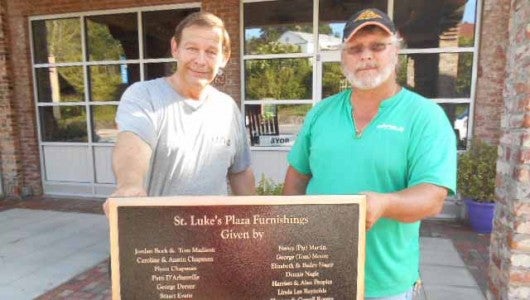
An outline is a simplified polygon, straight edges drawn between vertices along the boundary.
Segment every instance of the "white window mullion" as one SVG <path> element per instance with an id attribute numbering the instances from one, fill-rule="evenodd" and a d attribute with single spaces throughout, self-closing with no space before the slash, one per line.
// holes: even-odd
<path id="1" fill-rule="evenodd" d="M 85 102 L 83 101 L 79 101 L 77 102 L 43 102 L 37 103 L 37 106 L 42 107 L 53 107 L 72 106 L 81 106 L 85 104 Z"/>
<path id="2" fill-rule="evenodd" d="M 475 49 L 474 47 L 446 47 L 444 48 L 432 48 L 410 49 L 401 49 L 399 50 L 399 54 L 434 54 L 455 53 L 474 53 Z"/>
<path id="3" fill-rule="evenodd" d="M 269 54 L 249 55 L 244 55 L 243 58 L 245 60 L 269 59 L 279 59 L 300 58 L 312 58 L 314 54 L 300 53 L 284 53 L 286 54 L 281 53 L 283 54 Z"/>
<path id="4" fill-rule="evenodd" d="M 476 96 L 476 85 L 478 73 L 478 53 L 480 45 L 480 37 L 481 23 L 481 16 L 480 12 L 482 11 L 482 0 L 477 0 L 476 5 L 475 15 L 474 46 L 471 82 L 471 101 L 469 109 L 468 126 L 468 143 L 471 139 L 469 137 L 473 137 L 474 121 L 474 115 Z"/>
<path id="5" fill-rule="evenodd" d="M 269 100 L 245 100 L 245 104 L 248 105 L 282 105 L 301 104 L 313 104 L 313 99 L 294 99 L 284 100 L 273 99 Z"/>
<path id="6" fill-rule="evenodd" d="M 471 98 L 428 98 L 431 100 L 437 103 L 444 103 L 461 104 L 469 104 L 471 101 L 472 103 Z"/>
<path id="7" fill-rule="evenodd" d="M 90 91 L 91 87 L 89 83 L 89 66 L 85 63 L 89 60 L 87 48 L 87 34 L 86 17 L 80 17 L 81 31 L 81 44 L 83 68 L 84 92 L 84 99 L 86 119 L 87 130 L 88 146 L 87 144 L 88 150 L 89 163 L 88 161 L 90 176 L 90 182 L 92 194 L 93 196 L 95 193 L 95 189 L 94 185 L 96 180 L 95 176 L 95 159 L 93 147 L 92 120 L 91 115 L 90 104 Z"/>
<path id="8" fill-rule="evenodd" d="M 90 108 L 89 104 L 90 94 L 90 87 L 88 77 L 89 79 L 89 69 L 86 63 L 89 59 L 87 49 L 87 36 L 86 31 L 87 27 L 85 21 L 86 23 L 86 17 L 80 17 L 81 31 L 81 43 L 83 70 L 84 94 L 84 102 L 86 111 L 87 121 L 87 130 L 89 146 L 91 146 L 92 139 L 91 128 L 91 119 L 89 115 Z"/>
<path id="9" fill-rule="evenodd" d="M 394 0 L 388 0 L 387 5 L 387 13 L 389 17 L 393 20 L 394 20 Z"/>

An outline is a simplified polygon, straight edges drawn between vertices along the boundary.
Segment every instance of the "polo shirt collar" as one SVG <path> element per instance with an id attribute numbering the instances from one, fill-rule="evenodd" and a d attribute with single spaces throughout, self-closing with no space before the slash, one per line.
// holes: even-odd
<path id="1" fill-rule="evenodd" d="M 403 87 L 401 87 L 400 91 L 391 97 L 382 101 L 380 104 L 380 110 L 383 110 L 394 105 L 396 103 L 401 99 L 406 89 Z M 353 95 L 353 90 L 350 88 L 347 93 L 347 104 L 348 108 L 352 109 L 351 99 L 352 93 Z"/>

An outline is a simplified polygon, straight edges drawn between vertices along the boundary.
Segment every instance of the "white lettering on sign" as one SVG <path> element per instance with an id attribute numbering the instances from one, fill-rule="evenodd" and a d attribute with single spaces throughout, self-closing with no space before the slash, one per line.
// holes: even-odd
<path id="1" fill-rule="evenodd" d="M 277 135 L 275 136 L 260 136 L 259 139 L 259 145 L 262 146 L 292 146 L 294 143 L 296 137 L 293 135 Z"/>

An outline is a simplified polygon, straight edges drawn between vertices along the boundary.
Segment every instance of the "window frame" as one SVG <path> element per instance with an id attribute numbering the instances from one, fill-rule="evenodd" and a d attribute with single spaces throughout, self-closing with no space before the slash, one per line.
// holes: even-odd
<path id="1" fill-rule="evenodd" d="M 115 142 L 98 142 L 94 140 L 92 118 L 93 108 L 99 106 L 118 106 L 120 100 L 112 101 L 90 101 L 89 76 L 90 66 L 107 65 L 138 64 L 140 73 L 139 80 L 144 82 L 145 78 L 144 66 L 149 63 L 174 63 L 174 58 L 144 58 L 144 49 L 142 13 L 146 12 L 185 9 L 202 9 L 201 1 L 175 4 L 163 5 L 143 6 L 120 9 L 111 9 L 87 11 L 70 13 L 33 16 L 28 17 L 29 39 L 33 95 L 36 113 L 37 135 L 41 168 L 41 176 L 45 191 L 48 184 L 52 190 L 59 185 L 64 186 L 67 191 L 69 186 L 77 186 L 84 190 L 90 190 L 92 195 L 107 197 L 107 191 L 114 188 L 115 183 L 98 182 L 98 174 L 96 159 L 96 150 L 108 149 L 114 147 Z M 121 14 L 124 13 L 135 13 L 137 22 L 139 59 L 91 61 L 87 56 L 86 18 L 92 16 Z M 81 39 L 82 60 L 77 62 L 43 63 L 35 63 L 33 22 L 68 18 L 79 19 Z M 42 68 L 65 67 L 81 66 L 83 74 L 84 96 L 82 101 L 72 102 L 39 102 L 36 74 L 36 70 Z M 65 106 L 79 106 L 85 109 L 86 117 L 87 142 L 43 141 L 42 136 L 42 125 L 39 111 L 41 107 L 62 107 Z M 44 149 L 53 149 L 60 146 L 65 149 L 69 147 L 86 147 L 89 159 L 87 163 L 90 181 L 66 181 L 48 180 Z M 65 196 L 71 194 L 64 191 Z"/>
<path id="2" fill-rule="evenodd" d="M 323 62 L 340 62 L 340 50 L 333 50 L 319 51 L 319 42 L 313 43 L 313 50 L 309 53 L 271 54 L 255 55 L 251 55 L 245 54 L 245 25 L 244 6 L 248 3 L 266 2 L 275 0 L 241 0 L 240 5 L 240 58 L 241 72 L 240 76 L 241 88 L 241 109 L 246 119 L 246 105 L 275 104 L 312 104 L 313 106 L 322 100 L 322 89 L 323 67 Z M 304 99 L 246 100 L 245 62 L 260 59 L 300 58 L 302 57 L 312 59 L 313 76 L 312 87 L 312 99 Z M 473 120 L 476 92 L 478 61 L 478 56 L 480 43 L 480 39 L 482 0 L 476 0 L 474 31 L 474 43 L 472 47 L 454 47 L 420 48 L 400 49 L 399 55 L 422 54 L 450 54 L 473 53 L 473 58 L 472 63 L 470 93 L 469 97 L 459 98 L 429 98 L 434 102 L 440 104 L 469 104 L 467 131 L 468 142 L 473 135 Z M 320 0 L 313 0 L 313 40 L 318 42 L 319 10 L 319 6 Z M 252 151 L 286 151 L 290 150 L 291 146 L 261 146 L 251 146 Z M 387 11 L 390 17 L 394 18 L 394 10 L 395 0 L 387 0 Z"/>

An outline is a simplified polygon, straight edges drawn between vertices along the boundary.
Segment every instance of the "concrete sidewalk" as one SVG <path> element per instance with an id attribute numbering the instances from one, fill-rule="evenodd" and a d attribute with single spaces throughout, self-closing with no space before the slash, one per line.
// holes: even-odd
<path id="1" fill-rule="evenodd" d="M 33 299 L 67 281 L 76 275 L 85 271 L 108 257 L 109 249 L 108 227 L 104 216 L 91 214 L 23 209 L 12 209 L 0 212 L 0 299 L 8 299 L 15 300 Z"/>
<path id="2" fill-rule="evenodd" d="M 107 222 L 102 214 L 41 210 L 50 208 L 46 202 L 22 203 L 18 208 L 2 207 L 0 203 L 0 299 L 74 299 L 110 299 L 110 283 L 106 265 L 109 246 Z M 422 255 L 421 270 L 424 288 L 416 299 L 485 300 L 483 291 L 466 265 L 469 259 L 464 257 L 465 263 L 459 254 L 463 245 L 457 240 L 447 238 L 447 232 L 454 235 L 461 234 L 459 240 L 472 241 L 477 237 L 475 233 L 464 231 L 461 226 L 451 226 L 451 223 L 427 222 L 421 240 Z M 101 201 L 80 200 L 88 203 L 72 201 L 71 206 L 76 206 L 75 211 L 100 211 Z M 53 202 L 51 206 L 65 211 L 69 200 Z M 486 247 L 482 245 L 470 245 L 475 249 L 485 252 Z M 39 210 L 23 208 L 35 205 Z M 480 266 L 479 274 L 488 266 Z M 481 236 L 481 243 L 488 237 Z M 457 244 L 458 250 L 453 242 Z"/>
<path id="3" fill-rule="evenodd" d="M 460 257 L 451 240 L 440 238 L 421 237 L 421 262 L 420 269 L 423 285 L 423 290 L 419 299 L 438 300 L 473 300 L 486 299 L 480 288 L 475 280 Z"/>

